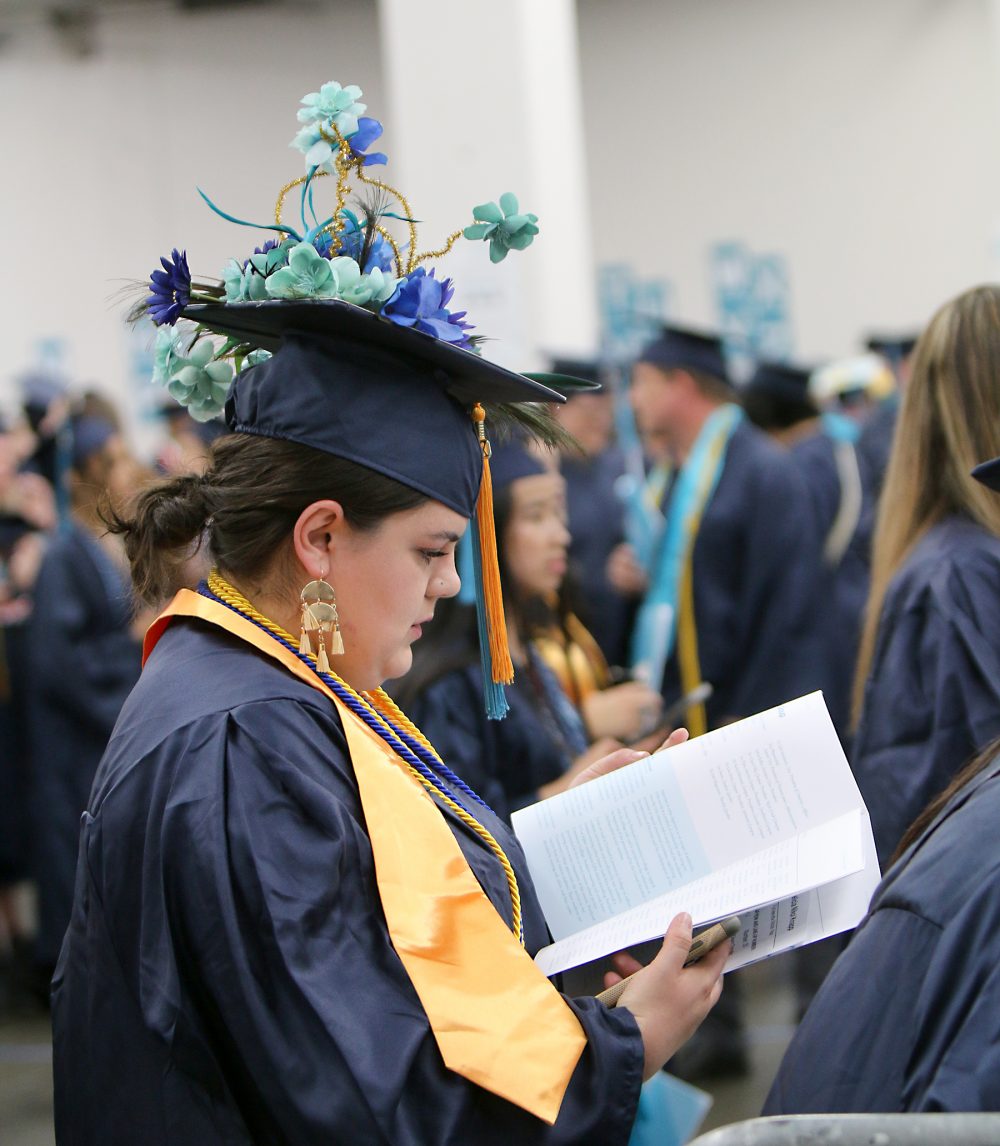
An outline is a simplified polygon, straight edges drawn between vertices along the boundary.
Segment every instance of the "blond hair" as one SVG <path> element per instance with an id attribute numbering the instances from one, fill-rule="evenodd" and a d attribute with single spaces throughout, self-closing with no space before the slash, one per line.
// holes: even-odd
<path id="1" fill-rule="evenodd" d="M 903 396 L 878 513 L 873 546 L 872 575 L 854 685 L 853 707 L 855 724 L 860 716 L 866 680 L 871 669 L 882 608 L 891 580 L 928 529 L 948 515 L 965 516 L 1000 538 L 1000 498 L 969 475 L 975 465 L 1000 454 L 1000 287 L 983 286 L 967 291 L 942 307 L 930 322 L 916 346 L 912 377 Z"/>

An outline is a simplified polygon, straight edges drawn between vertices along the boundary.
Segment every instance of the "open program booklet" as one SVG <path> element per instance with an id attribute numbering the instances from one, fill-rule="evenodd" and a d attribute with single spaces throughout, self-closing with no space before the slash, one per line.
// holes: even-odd
<path id="1" fill-rule="evenodd" d="M 743 924 L 726 970 L 853 928 L 862 919 L 880 876 L 868 814 L 819 692 L 722 728 L 515 813 L 512 820 L 555 942 L 538 953 L 535 960 L 548 976 L 662 936 L 676 912 L 689 911 L 697 927 L 736 914 Z"/>

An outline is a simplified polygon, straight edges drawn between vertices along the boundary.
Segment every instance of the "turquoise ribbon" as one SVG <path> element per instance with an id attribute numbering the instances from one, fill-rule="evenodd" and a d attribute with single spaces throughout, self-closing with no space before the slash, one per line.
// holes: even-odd
<path id="1" fill-rule="evenodd" d="M 835 442 L 845 442 L 852 445 L 856 443 L 860 435 L 860 426 L 855 421 L 840 413 L 829 411 L 821 414 L 821 422 L 824 433 Z"/>
<path id="2" fill-rule="evenodd" d="M 717 408 L 705 422 L 684 464 L 679 471 L 669 498 L 655 558 L 646 566 L 650 574 L 650 585 L 636 619 L 631 648 L 632 675 L 657 689 L 661 686 L 663 667 L 673 651 L 676 636 L 679 589 L 692 521 L 711 498 L 721 476 L 730 438 L 744 417 L 739 406 L 727 403 Z M 721 438 L 722 446 L 714 460 L 712 455 Z"/>

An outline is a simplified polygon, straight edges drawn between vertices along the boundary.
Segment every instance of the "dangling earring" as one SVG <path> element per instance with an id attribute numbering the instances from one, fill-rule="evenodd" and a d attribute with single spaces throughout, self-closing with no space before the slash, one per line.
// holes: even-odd
<path id="1" fill-rule="evenodd" d="M 308 583 L 301 592 L 301 629 L 299 649 L 303 654 L 315 652 L 319 672 L 330 672 L 328 655 L 343 655 L 344 647 L 335 600 L 335 592 L 323 578 Z M 316 646 L 313 650 L 312 634 L 316 634 Z"/>

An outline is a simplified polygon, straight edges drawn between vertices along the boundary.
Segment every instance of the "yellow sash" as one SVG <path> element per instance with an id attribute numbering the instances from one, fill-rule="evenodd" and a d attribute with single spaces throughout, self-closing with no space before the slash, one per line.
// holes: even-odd
<path id="1" fill-rule="evenodd" d="M 391 748 L 341 701 L 315 673 L 271 635 L 229 608 L 189 590 L 181 590 L 145 634 L 144 662 L 174 616 L 191 616 L 215 624 L 250 644 L 329 697 L 337 707 L 344 728 L 373 853 L 378 887 L 391 941 L 424 1008 L 446 1067 L 552 1124 L 587 1039 L 575 1015 L 519 943 L 479 885 L 441 811 Z"/>

